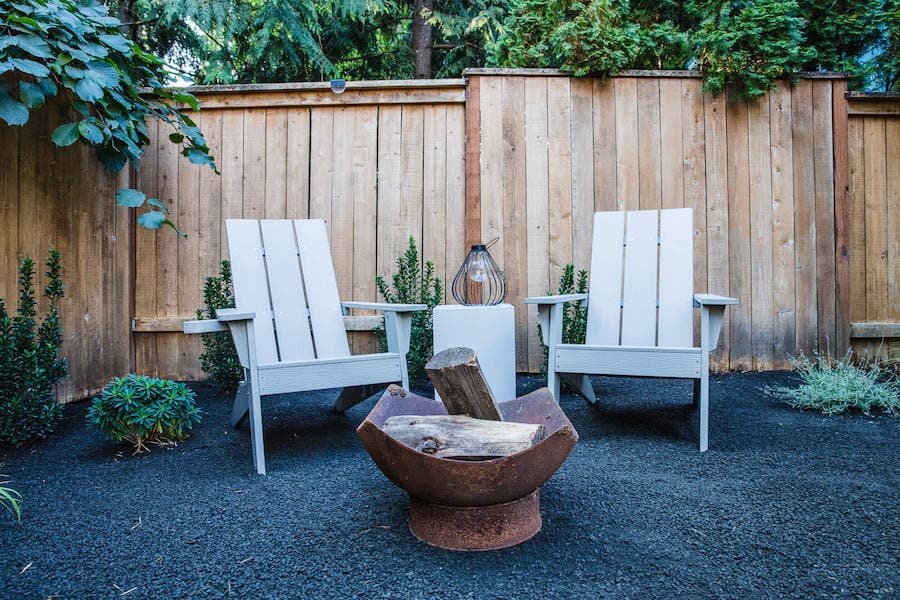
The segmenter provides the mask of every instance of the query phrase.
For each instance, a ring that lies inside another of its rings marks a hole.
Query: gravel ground
[[[900,536],[898,457],[899,418],[862,416],[829,417],[795,411],[760,393],[760,386],[789,380],[786,373],[748,373],[717,376],[711,385],[711,446],[705,455],[696,451],[689,381],[597,378],[602,405],[595,407],[574,396],[563,396],[562,405],[581,436],[577,447],[542,492],[543,529],[535,538],[517,547],[490,553],[453,553],[418,543],[406,529],[408,499],[375,468],[353,432],[374,404],[371,400],[339,416],[329,410],[336,393],[287,395],[264,402],[269,476],[253,474],[247,426],[235,431],[226,424],[231,402],[204,386],[195,386],[206,417],[184,444],[135,457],[85,425],[86,403],[70,406],[52,439],[30,448],[0,450],[0,469],[25,496],[21,523],[0,513],[0,598],[394,598],[398,599],[641,598],[897,597]],[[538,378],[521,377],[522,392],[540,386]]]

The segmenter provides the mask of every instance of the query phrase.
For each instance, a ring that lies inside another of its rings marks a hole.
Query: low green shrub
[[[21,445],[31,440],[44,437],[51,432],[62,412],[62,407],[54,398],[53,387],[67,372],[65,359],[59,355],[63,340],[58,310],[64,291],[62,276],[63,268],[58,251],[51,250],[46,265],[47,286],[42,294],[47,303],[47,313],[38,325],[38,306],[34,285],[34,262],[28,257],[21,259],[19,269],[17,314],[13,317],[8,314],[4,300],[0,298],[0,444]]]
[[[20,505],[22,498],[21,494],[15,490],[4,486],[4,484],[10,483],[8,481],[0,481],[0,505],[3,505],[19,519],[21,518]],[[6,476],[0,475],[1,478]]]
[[[147,450],[147,442],[162,445],[171,444],[186,438],[188,430],[202,419],[194,401],[195,395],[186,385],[172,381],[130,374],[109,382],[99,397],[93,399],[87,418],[88,422],[99,428],[109,440],[130,442],[135,447],[135,454]]]
[[[562,338],[562,343],[583,344],[586,338],[587,316],[587,304],[583,301],[564,303],[563,311]],[[575,267],[571,264],[566,264],[563,269],[558,288],[558,295],[581,294],[588,292],[588,275],[586,270],[579,270],[576,277]],[[544,356],[541,373],[546,375],[548,362],[549,347],[543,346]],[[537,324],[538,336],[542,336],[541,325]],[[547,295],[554,295],[551,291]]]
[[[894,374],[875,363],[866,361],[854,362],[852,352],[848,353],[838,361],[828,354],[815,355],[813,361],[802,354],[791,362],[800,380],[800,386],[782,386],[766,387],[762,390],[769,395],[784,401],[792,407],[820,411],[828,415],[839,414],[855,410],[868,414],[875,409],[894,415],[900,410],[900,383]]]
[[[392,277],[392,288],[388,286],[383,277],[376,275],[376,287],[387,303],[415,303],[427,305],[427,310],[413,313],[411,330],[410,349],[407,355],[407,364],[410,383],[419,383],[427,380],[424,367],[433,354],[433,308],[443,301],[443,289],[440,279],[435,276],[433,262],[429,260],[425,262],[424,269],[420,269],[418,253],[414,237],[410,236],[407,250],[396,260],[397,272]],[[380,326],[375,329],[381,351],[387,351],[387,341],[384,327]]]
[[[211,380],[225,390],[235,390],[242,378],[243,373],[230,332],[215,332],[201,335],[204,351],[199,358],[202,370],[208,374]],[[216,319],[216,309],[235,307],[231,271],[229,261],[222,260],[218,277],[206,277],[203,292],[205,309],[198,309],[196,313],[198,319]]]

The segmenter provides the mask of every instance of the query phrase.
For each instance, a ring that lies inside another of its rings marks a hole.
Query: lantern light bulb
[[[487,266],[484,257],[480,254],[475,254],[467,271],[467,275],[470,280],[477,283],[483,283],[487,278]]]

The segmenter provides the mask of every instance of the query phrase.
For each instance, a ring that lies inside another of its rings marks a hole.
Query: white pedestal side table
[[[514,308],[510,303],[491,306],[478,305],[474,306],[450,305],[436,306],[433,311],[433,334],[435,354],[446,349],[459,346],[472,348],[475,352],[480,366],[497,402],[516,398],[515,377],[515,331]]]

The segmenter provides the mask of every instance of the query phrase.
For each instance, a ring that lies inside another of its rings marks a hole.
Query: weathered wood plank
[[[698,292],[707,290],[708,282],[707,235],[707,214],[704,107],[701,81],[693,79],[681,80],[681,111],[683,139],[682,143],[683,165],[683,190],[684,206],[693,208],[693,237],[694,275],[693,290]],[[700,346],[700,311],[694,311],[693,324],[694,344]]]
[[[286,180],[286,219],[307,219],[309,214],[310,140],[310,110],[304,107],[288,109],[287,114]]]
[[[334,114],[332,158],[333,162],[332,181],[330,243],[334,272],[341,275],[337,278],[338,292],[340,300],[352,299],[353,290],[354,234],[354,183],[357,176],[355,172],[354,153],[357,132],[355,123],[356,111],[361,109],[354,107],[340,107],[335,109]]]
[[[866,321],[866,237],[865,158],[864,119],[854,118],[848,122],[848,167],[849,253],[850,272],[849,283],[849,317],[852,322]]]
[[[848,182],[849,159],[847,102],[846,97],[847,82],[842,80],[832,81],[832,106],[834,174],[835,260],[836,285],[835,346],[838,353],[843,353],[849,346],[850,294],[849,233]]]
[[[800,81],[792,89],[792,131],[795,221],[796,321],[796,350],[809,354],[818,349],[816,278],[815,166],[813,159],[814,145],[813,141],[812,86],[811,81]]]
[[[401,234],[400,221],[400,192],[402,177],[401,152],[401,107],[397,106],[379,107],[378,118],[377,212],[376,219],[378,234],[376,238],[376,270],[387,282],[391,282],[391,276],[395,270],[395,262],[399,257],[405,242]]]
[[[885,322],[881,323],[875,322],[862,322],[858,323],[849,323],[849,333],[851,338],[870,338],[874,339],[891,338],[900,338],[900,322]]]
[[[331,231],[332,213],[332,188],[334,132],[334,108],[312,108],[310,116],[310,144],[311,152],[310,163],[316,167],[310,169],[310,203],[309,214],[310,218],[325,220],[329,239],[332,239]]]
[[[639,209],[659,209],[662,205],[661,161],[661,154],[660,149],[661,137],[659,81],[655,79],[642,79],[637,79],[637,100],[638,136],[631,141],[638,144],[639,184]]]
[[[480,94],[481,102],[480,127],[481,152],[480,159],[480,241],[487,242],[495,238],[500,238],[492,248],[492,255],[500,268],[504,269],[503,201],[503,156],[504,152],[502,118],[504,110],[502,91],[502,79],[498,77],[481,78]]]
[[[772,368],[774,341],[773,278],[773,221],[771,177],[770,122],[769,103],[767,97],[748,101],[749,165],[749,195],[751,279],[751,348],[753,369],[764,370]]]
[[[555,289],[565,266],[573,261],[572,184],[571,124],[570,115],[570,79],[547,79],[548,182],[549,192],[548,206],[549,224],[549,287],[542,294]],[[606,164],[606,168],[611,170],[613,181],[615,177],[615,155],[612,156],[612,165]]]
[[[685,156],[684,149],[685,133],[683,129],[682,82],[676,79],[659,80],[660,155],[660,164],[661,208],[680,208],[685,206],[684,192],[685,180]]]
[[[616,100],[615,87],[611,80],[593,79],[593,100],[594,194],[594,211],[609,211],[616,210],[618,201],[617,190],[616,157]],[[553,84],[559,84],[554,79]]]
[[[730,289],[729,240],[729,214],[726,98],[722,95],[715,97],[709,94],[704,94],[703,99],[704,121],[707,245],[707,292],[732,295]],[[709,358],[711,367],[716,370],[723,370],[730,367],[729,350],[730,311],[726,311],[720,335],[719,348],[711,353]]]
[[[885,312],[890,320],[900,320],[900,119],[887,119],[885,123],[886,194],[887,214],[888,265],[888,305]]]
[[[465,124],[464,153],[465,157],[465,248],[480,242],[481,234],[481,196],[482,192],[481,181],[481,124],[482,101],[480,92],[482,77],[471,77],[466,79]]]
[[[445,302],[453,302],[450,285],[468,250],[466,243],[468,224],[465,229],[459,225],[468,222],[466,191],[468,187],[467,174],[467,154],[465,134],[466,126],[466,114],[462,107],[447,106],[446,159],[446,222],[448,226],[442,234],[444,238],[446,263],[443,282]],[[477,155],[475,161],[477,167]]]
[[[525,78],[504,78],[502,88],[503,105],[502,128],[503,150],[503,228],[502,233],[505,238],[503,245],[503,269],[507,287],[507,302],[515,306],[522,306],[526,293],[527,261],[526,250],[527,229],[526,218],[527,200],[526,191],[525,91],[524,86]],[[516,339],[516,369],[521,372],[528,369],[528,353],[527,312],[520,310],[515,313],[516,330],[521,333]]]
[[[866,270],[866,321],[887,321],[888,247],[886,169],[886,161],[885,118],[876,117],[864,119],[865,164]]]
[[[572,198],[573,254],[573,263],[580,266],[589,264],[592,235],[592,218],[594,211],[594,195],[593,130],[591,125],[593,116],[592,84],[590,79],[573,79],[570,84],[571,102],[571,125]]]
[[[376,293],[375,285],[377,249],[377,232],[373,224],[377,222],[377,126],[378,110],[374,105],[354,108],[354,144],[352,158],[352,263],[351,267],[352,283],[352,299],[360,301],[374,301]],[[375,340],[368,336],[351,336],[350,343],[353,354],[369,354],[377,351]],[[360,311],[364,315],[369,311]]]
[[[157,306],[156,295],[157,291],[156,278],[157,274],[156,265],[158,258],[156,254],[156,232],[142,227],[136,227],[134,238],[135,257],[134,310],[137,314],[157,314]],[[150,141],[142,159],[138,175],[139,189],[149,197],[158,197],[158,156],[159,141],[158,137],[159,123],[156,119],[148,122],[148,136]],[[133,339],[135,372],[140,374],[155,375],[157,368],[157,336],[138,336]]]
[[[401,144],[401,156],[400,233],[403,240],[402,249],[406,246],[405,242],[411,234],[415,238],[420,249],[422,245],[424,176],[423,167],[424,137],[424,111],[422,106],[403,106],[402,111]]]
[[[300,105],[322,107],[381,105],[444,104],[462,104],[465,100],[465,91],[462,85],[455,85],[442,89],[357,90],[350,89],[339,95],[328,90],[268,91],[251,91],[238,94],[228,93],[202,93],[199,97],[203,111],[214,110],[278,109]]]
[[[728,215],[730,296],[739,298],[740,304],[729,308],[730,331],[729,335],[730,367],[745,370],[753,368],[751,331],[752,299],[752,271],[749,191],[750,187],[748,109],[747,103],[735,101],[729,98],[727,109],[728,193]]]
[[[265,182],[264,213],[266,219],[284,219],[287,214],[287,161],[288,115],[286,109],[266,109],[265,114],[265,145],[264,166]]]
[[[424,141],[423,156],[423,230],[421,244],[424,259],[434,262],[436,275],[442,280],[447,280],[447,263],[445,237],[448,228],[447,213],[447,111],[444,105],[426,105],[424,109],[423,137]]]
[[[777,369],[790,368],[789,358],[795,354],[796,332],[795,292],[793,170],[793,147],[791,133],[791,89],[786,83],[780,83],[769,97],[771,136],[771,156],[773,280],[774,336],[773,367]]]
[[[835,227],[834,204],[834,158],[832,96],[832,82],[827,80],[813,82],[813,124],[816,214],[816,264],[818,340],[820,348],[834,351],[836,315]]]
[[[382,428],[385,434],[415,450],[441,458],[459,458],[473,460],[485,460],[514,454],[528,449],[543,439],[545,434],[543,425],[485,420],[456,415],[401,415],[387,419]]]
[[[616,134],[618,210],[637,210],[639,206],[640,194],[638,144],[634,143],[639,137],[637,106],[637,83],[635,79],[629,78],[615,79]]]
[[[550,195],[549,180],[548,97],[548,78],[527,78],[525,82],[525,153],[526,201],[526,295],[537,296],[545,294],[551,284],[549,273],[550,240],[549,235],[549,199]],[[526,305],[526,329],[528,352],[528,370],[532,372],[539,371],[543,357],[543,345],[537,334],[537,305]]]
[[[470,348],[455,347],[438,352],[425,366],[425,370],[448,413],[452,415],[466,415],[479,419],[502,421],[501,413],[490,387],[481,370],[474,351]]]

